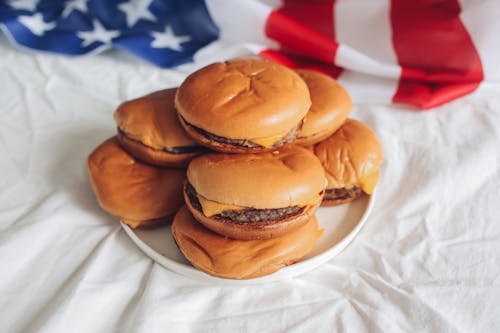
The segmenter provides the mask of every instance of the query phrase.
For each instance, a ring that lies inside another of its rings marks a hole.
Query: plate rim
[[[145,253],[152,260],[164,268],[170,271],[181,275],[192,280],[207,283],[214,283],[226,285],[248,285],[282,281],[288,279],[301,275],[314,269],[341,253],[355,238],[359,233],[365,224],[373,208],[377,190],[376,190],[368,197],[368,204],[363,214],[353,229],[336,244],[325,251],[315,256],[286,267],[268,275],[249,279],[240,280],[223,278],[210,275],[192,266],[187,266],[169,258],[157,252],[137,236],[133,229],[121,221],[120,224],[127,234],[139,249]]]

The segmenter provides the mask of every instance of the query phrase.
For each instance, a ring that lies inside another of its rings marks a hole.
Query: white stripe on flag
[[[270,47],[277,47],[277,44],[265,36],[265,24],[270,13],[274,9],[270,6],[256,1],[250,0],[235,1],[229,0],[207,0],[206,3],[210,14],[215,23],[219,27],[220,33],[218,40],[199,50],[193,57],[193,63],[180,66],[179,69],[188,73],[212,63],[238,57],[256,56],[263,50]]]
[[[500,20],[497,18],[500,13],[500,1],[496,0],[489,0],[480,2],[474,1],[467,1],[461,0],[460,3],[462,9],[461,18],[464,25],[468,31],[479,54],[481,59],[485,81],[500,81],[500,68],[499,64],[500,54],[500,45],[499,41],[500,31]]]
[[[349,93],[351,97],[356,103],[361,104],[373,103],[374,104],[390,104],[398,84],[398,80],[369,75],[349,70],[344,70],[337,80]]]
[[[220,29],[220,34],[219,39],[224,42],[233,43],[246,43],[257,44],[259,48],[276,48],[277,46],[275,42],[266,37],[265,32],[265,26],[268,16],[274,8],[269,5],[257,1],[249,0],[233,1],[235,0],[206,0],[207,6],[212,17]]]
[[[334,14],[334,18],[336,39],[340,44],[335,60],[336,64],[342,67],[364,73],[391,78],[399,78],[401,72],[391,41],[392,31],[390,21],[390,0],[377,1],[371,2],[347,0],[340,0],[335,3]]]
[[[357,50],[343,44],[341,44],[337,50],[335,58],[335,65],[362,73],[383,77],[386,78],[399,79],[401,72],[401,68],[397,65],[381,62]]]
[[[337,41],[341,44],[357,51],[362,54],[369,55],[376,62],[383,64],[388,67],[398,66],[397,58],[392,45],[392,31],[390,19],[390,0],[373,1],[337,0],[335,4],[334,12],[335,30]]]
[[[390,16],[390,0],[373,1],[373,2],[350,0],[339,0],[335,2],[334,12],[335,36],[340,45],[336,54],[335,63],[346,69],[339,77],[340,84],[345,84],[356,102],[385,103],[390,103],[397,87],[401,71],[392,43],[392,32]]]

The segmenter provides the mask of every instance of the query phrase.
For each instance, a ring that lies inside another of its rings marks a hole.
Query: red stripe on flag
[[[414,104],[426,109],[445,103],[475,90],[483,79],[483,72],[480,58],[466,29],[459,18],[460,8],[457,0],[423,1],[408,1],[392,0],[391,7],[391,19],[393,34],[393,44],[402,72],[398,88],[392,102]]]
[[[281,51],[267,49],[260,52],[259,55],[265,58],[281,64],[291,68],[309,69],[317,71],[323,73],[332,77],[337,78],[343,70],[343,69],[332,64],[328,64],[323,62],[312,60],[314,59],[302,57],[292,54]]]
[[[285,0],[282,6],[270,14],[266,23],[265,32],[268,37],[280,43],[280,50],[265,50],[261,52],[261,56],[294,68],[308,68],[318,70],[335,77],[339,75],[341,69],[333,65],[336,52],[339,46],[334,37],[334,0],[315,0],[306,2],[297,0]]]
[[[292,19],[312,29],[318,33],[333,40],[335,35],[333,22],[334,20],[334,6],[335,0],[284,0],[281,7],[276,11],[283,15]]]

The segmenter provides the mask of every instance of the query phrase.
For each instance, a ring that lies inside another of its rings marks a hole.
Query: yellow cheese
[[[141,223],[141,221],[131,220],[127,219],[123,219],[123,222],[128,225],[132,228],[134,229],[138,227]]]
[[[297,204],[297,206],[301,207],[310,206],[314,206],[318,204],[319,204],[322,199],[321,193],[318,193],[311,198],[305,202],[304,202],[301,204]]]
[[[312,198],[303,204],[298,206],[301,206],[299,207],[309,206],[313,206],[319,204],[322,199],[321,193],[319,193]]]
[[[279,141],[289,133],[289,131],[282,133],[273,136],[261,138],[256,138],[250,139],[250,141],[264,147],[269,147],[273,146],[273,144]]]
[[[210,217],[219,214],[224,211],[229,210],[243,210],[249,208],[247,207],[239,206],[235,205],[223,204],[213,201],[209,200],[202,196],[198,194],[198,198],[202,208],[203,213],[205,216]]]
[[[370,175],[365,177],[360,180],[361,186],[364,192],[368,194],[372,194],[375,187],[378,181],[379,176],[379,172],[375,172]]]

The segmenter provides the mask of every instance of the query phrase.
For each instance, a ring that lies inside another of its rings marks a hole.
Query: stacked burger
[[[179,88],[160,91],[122,104],[115,113],[119,135],[104,142],[89,156],[88,167],[92,185],[101,207],[133,228],[162,226],[172,220],[172,234],[181,252],[194,266],[207,273],[224,278],[245,279],[265,275],[298,261],[313,248],[321,232],[314,214],[320,205],[336,205],[356,199],[364,193],[371,194],[377,182],[382,158],[381,146],[374,133],[360,122],[347,118],[353,106],[348,94],[336,81],[320,73],[304,70],[295,71],[269,61],[253,59],[238,59],[210,65],[190,75]]]

